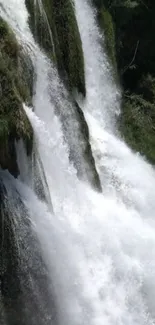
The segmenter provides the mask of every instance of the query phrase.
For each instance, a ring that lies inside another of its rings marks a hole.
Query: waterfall
[[[120,109],[120,91],[117,86],[113,79],[112,74],[112,70],[108,61],[106,53],[104,50],[104,37],[97,26],[96,21],[95,11],[90,7],[89,1],[75,0],[75,6],[77,18],[81,35],[85,60],[85,72],[86,80],[87,96],[85,101],[80,101],[80,103],[83,107],[85,114],[89,116],[91,115],[98,123],[102,129],[110,130],[112,129],[114,133],[116,117],[119,113]],[[87,25],[86,22],[86,16],[87,18]]]
[[[116,119],[120,112],[120,91],[113,79],[112,74],[112,70],[109,64],[107,56],[104,50],[104,35],[102,35],[96,23],[96,19],[95,10],[90,6],[89,1],[75,0],[75,5],[77,18],[79,25],[82,40],[85,59],[85,68],[87,95],[86,100],[82,100],[78,98],[79,103],[83,110],[89,127],[91,138],[91,143],[99,174],[103,187],[104,192],[119,197],[129,203],[139,209],[140,213],[153,215],[153,203],[152,196],[154,184],[151,180],[154,178],[154,169],[150,166],[137,154],[133,154],[131,150],[127,147],[121,139],[117,130]],[[85,22],[87,16],[87,25]],[[150,203],[148,205],[148,199]]]
[[[33,127],[36,146],[40,156],[53,208],[52,212],[48,202],[41,201],[28,182],[29,172],[21,169],[20,179],[16,180],[7,173],[0,175],[8,194],[8,211],[14,211],[15,235],[21,259],[21,268],[25,267],[21,283],[25,308],[24,312],[25,318],[23,324],[96,325],[153,325],[155,321],[154,301],[155,297],[155,261],[154,257],[155,247],[155,228],[154,213],[155,209],[154,192],[155,175],[154,168],[150,165],[138,154],[133,153],[121,139],[117,132],[115,119],[120,107],[120,93],[113,79],[107,57],[101,45],[104,41],[96,24],[95,14],[88,0],[75,0],[76,13],[84,49],[87,98],[84,100],[76,96],[87,121],[91,138],[91,144],[98,172],[102,183],[103,193],[96,192],[84,178],[80,179],[77,174],[76,164],[70,158],[70,148],[73,140],[84,175],[88,167],[82,157],[81,142],[76,139],[69,139],[74,136],[75,116],[66,131],[62,122],[62,107],[72,106],[67,96],[67,92],[59,79],[56,69],[34,41],[28,26],[28,14],[23,0],[0,0],[0,14],[11,26],[20,42],[30,54],[33,63],[36,76],[33,100],[33,110],[23,104],[26,113]],[[20,143],[17,147],[19,165],[23,166],[23,156],[19,153]],[[31,297],[35,304],[31,307]],[[18,199],[22,203],[18,208]],[[28,251],[25,246],[28,239]],[[37,265],[39,270],[36,277]],[[22,217],[25,221],[21,222]]]

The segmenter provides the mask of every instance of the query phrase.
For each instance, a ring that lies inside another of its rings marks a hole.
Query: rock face
[[[45,324],[53,325],[53,318],[55,325],[57,323],[56,318],[56,312],[53,298],[48,290],[49,286],[47,270],[40,253],[41,249],[32,229],[28,212],[15,186],[15,180],[8,173],[0,172],[0,255],[0,324],[19,325],[26,325],[30,323],[33,325],[38,324],[40,325]]]
[[[154,63],[155,59],[155,47],[154,42],[155,22],[154,18],[155,12],[155,3],[147,0],[141,1],[140,0],[134,1],[118,0],[120,1],[110,0],[92,0],[97,7],[100,26],[104,28],[107,46],[107,50],[114,65],[117,69],[124,91],[122,106],[122,112],[118,122],[122,136],[124,137],[126,141],[134,150],[138,151],[148,159],[151,163],[155,164],[155,78],[155,67]]]
[[[84,141],[84,142],[83,159],[84,157],[86,164],[87,162],[87,172],[90,183],[97,191],[102,192],[102,188],[98,172],[97,171],[94,158],[92,152],[90,141],[89,129],[87,124],[82,110],[78,104],[79,103],[75,102],[75,106],[77,115],[77,119],[79,122],[81,134]],[[83,176],[79,169],[79,178],[84,178],[84,174]],[[77,168],[78,171],[78,165],[76,168]]]
[[[91,148],[89,141],[89,134],[88,127],[81,109],[75,102],[74,97],[76,90],[84,96],[86,95],[85,84],[84,61],[82,45],[81,39],[78,27],[75,13],[74,2],[70,0],[46,0],[34,2],[30,0],[26,0],[27,8],[29,12],[29,23],[35,39],[52,60],[57,67],[61,79],[66,86],[68,95],[67,99],[68,103],[62,107],[61,103],[56,103],[56,107],[55,114],[59,112],[59,116],[61,120],[65,138],[69,146],[69,158],[74,165],[77,171],[78,177],[85,181],[86,180],[97,190],[101,191],[101,186]],[[74,129],[74,135],[78,140],[78,144],[74,139],[70,139],[70,129]],[[85,161],[85,168],[83,165],[83,161]],[[62,99],[64,102],[65,98]]]
[[[0,245],[0,270],[1,292],[1,303],[3,307],[3,316],[11,325],[8,311],[6,317],[6,310],[12,312],[12,317],[17,320],[17,314],[15,318],[15,307],[13,302],[18,301],[18,297],[20,296],[21,292],[18,275],[19,261],[17,257],[17,246],[15,238],[14,229],[12,218],[12,216],[10,216],[6,207],[7,201],[7,192],[5,186],[0,178],[0,236],[1,240]],[[0,319],[2,324],[3,324],[2,319]]]
[[[32,93],[31,89],[30,76],[32,77],[30,61],[27,56],[19,45],[14,35],[7,24],[0,17],[0,166],[4,169],[8,169],[14,176],[18,176],[18,168],[16,160],[15,145],[15,140],[22,138],[24,141],[29,153],[31,151],[32,139],[32,129],[21,104],[24,102],[30,102]]]
[[[50,57],[52,57],[57,65],[60,75],[64,80],[70,91],[75,88],[85,96],[86,92],[85,86],[84,67],[84,62],[82,46],[80,35],[76,19],[74,7],[72,0],[43,0],[41,6],[40,1],[36,1],[36,6],[32,0],[26,0],[27,7],[29,11],[30,15],[30,25],[34,35],[36,39],[42,47],[46,50]]]

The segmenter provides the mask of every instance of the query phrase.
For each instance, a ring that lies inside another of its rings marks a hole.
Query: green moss
[[[60,74],[64,79],[70,90],[72,90],[75,88],[85,96],[86,91],[85,89],[84,60],[82,46],[80,35],[75,14],[74,6],[72,0],[43,0],[43,6],[41,9],[38,2],[35,8],[32,0],[25,0],[30,14],[30,25],[35,36],[41,46],[49,53],[53,56],[58,68]],[[52,45],[50,40],[46,41],[46,39],[50,32],[52,36]]]
[[[23,138],[28,149],[30,146],[30,142],[32,142],[32,129],[29,122],[23,109],[22,103],[25,102],[30,103],[32,91],[30,83],[28,81],[28,74],[32,74],[29,71],[31,67],[26,64],[27,60],[14,35],[6,23],[0,17],[0,164],[2,168],[6,168],[10,170],[14,175],[18,175],[18,168],[16,164],[15,150],[14,145],[16,139]]]
[[[100,26],[104,32],[105,36],[106,47],[108,55],[109,58],[115,70],[117,70],[116,55],[116,49],[115,38],[115,34],[114,23],[111,15],[109,11],[102,5],[98,12],[98,17]]]
[[[55,55],[55,50],[53,40],[52,30],[49,21],[49,10],[47,10],[47,5],[46,7],[46,11],[40,2],[38,1],[26,0],[26,2],[27,8],[30,14],[29,17],[29,23],[34,36],[39,45],[47,51],[48,55],[54,60],[56,60]],[[48,5],[48,0],[47,3]]]
[[[53,6],[55,19],[55,23],[60,47],[61,57],[59,62],[59,66],[63,65],[64,70],[67,72],[69,83],[70,89],[76,88],[85,95],[85,91],[84,68],[84,63],[82,47],[81,40],[76,19],[73,4],[71,0],[64,0],[66,1],[58,0],[60,1],[53,0]]]

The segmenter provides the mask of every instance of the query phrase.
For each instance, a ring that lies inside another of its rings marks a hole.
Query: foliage
[[[126,140],[129,145],[135,150],[146,156],[151,163],[155,164],[155,105],[148,102],[140,95],[134,94],[130,96],[127,96],[124,100],[122,112],[119,123],[120,123],[120,129]]]

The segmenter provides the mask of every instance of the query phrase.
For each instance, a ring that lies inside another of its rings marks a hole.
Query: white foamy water
[[[77,19],[81,36],[82,42],[85,61],[85,70],[86,84],[87,96],[84,102],[80,101],[80,105],[83,107],[84,113],[88,112],[92,115],[97,119],[102,128],[111,129],[113,128],[115,121],[115,115],[119,114],[120,108],[119,102],[120,98],[120,92],[113,80],[111,67],[110,67],[107,56],[104,50],[104,36],[100,32],[97,26],[95,12],[91,7],[89,1],[75,0],[75,6]]]
[[[44,123],[40,121],[36,115],[26,108],[27,113],[34,128],[40,147],[45,150],[44,159],[45,166],[49,162],[48,172],[51,165],[51,176],[52,186],[50,186],[55,213],[55,217],[48,216],[39,209],[39,216],[36,220],[36,228],[39,233],[39,237],[45,250],[44,253],[51,271],[51,275],[57,283],[56,291],[58,303],[63,306],[58,312],[60,316],[60,324],[92,324],[97,325],[105,322],[109,325],[118,324],[153,324],[154,314],[154,305],[153,301],[155,293],[154,279],[155,275],[154,269],[155,265],[154,258],[155,243],[154,232],[154,207],[145,203],[153,202],[153,195],[148,190],[147,183],[144,189],[144,182],[141,182],[141,193],[135,197],[131,187],[128,191],[130,203],[123,203],[123,186],[113,184],[113,192],[99,195],[83,184],[78,181],[73,169],[67,167],[68,163],[67,154],[61,160],[63,145],[56,146],[60,156],[55,155],[51,148],[50,132],[48,133]],[[63,181],[54,180],[56,176],[52,176],[53,168],[58,177],[63,173]],[[38,205],[30,201],[28,205],[33,205],[36,212],[31,214],[38,216]],[[56,241],[52,235],[53,222],[56,228]],[[151,168],[147,167],[146,175],[155,177],[153,173],[149,175]],[[52,257],[51,252],[53,248],[56,258]],[[145,168],[145,163],[142,162],[141,168]],[[128,154],[132,153],[125,147]],[[50,247],[50,237],[52,243]]]
[[[8,1],[1,0],[0,3],[0,16],[6,20],[13,29],[15,31],[16,35],[19,40],[22,38],[23,43],[27,44],[28,45],[33,43],[33,38],[28,25],[28,13],[26,9],[25,1],[23,0],[6,0]]]
[[[29,208],[35,228],[39,236],[43,249],[47,264],[51,271],[54,289],[57,299],[59,320],[60,324],[101,324],[105,322],[109,324],[153,324],[149,312],[153,314],[154,302],[153,304],[154,292],[154,261],[153,257],[154,253],[153,248],[155,244],[154,233],[154,229],[149,226],[147,222],[143,221],[138,213],[133,210],[127,210],[125,206],[112,199],[104,197],[95,193],[89,189],[81,185],[81,190],[86,193],[80,203],[79,210],[77,206],[77,201],[74,201],[75,206],[74,211],[66,213],[61,212],[53,217],[48,211],[45,205],[38,201],[32,192],[26,189],[19,188],[21,193],[25,200],[25,204]],[[63,202],[64,208],[68,209],[68,201],[66,208]]]
[[[120,110],[120,91],[114,82],[106,53],[104,51],[104,36],[100,31],[97,25],[95,11],[90,5],[89,1],[75,0],[75,4],[77,19],[79,24],[79,28],[82,40],[85,60],[85,70],[87,94],[86,100],[79,100],[81,106],[88,124],[91,138],[91,144],[104,191],[115,192],[115,195],[119,191],[130,200],[131,195],[134,203],[141,198],[141,202],[144,210],[153,190],[154,183],[151,182],[152,177],[154,177],[154,169],[149,165],[137,154],[133,154],[129,148],[119,139],[115,135],[117,132],[115,122]],[[153,202],[147,205],[150,206],[153,212]],[[141,177],[143,173],[145,176]],[[85,23],[87,19],[87,24]],[[136,194],[136,199],[134,199]]]
[[[40,49],[38,45],[35,42],[29,28],[28,21],[29,16],[24,1],[14,0],[10,0],[6,3],[2,0],[0,2],[0,15],[9,23],[16,35],[18,40],[23,47],[24,50],[30,55],[34,68],[35,74],[34,78],[35,80],[33,104],[37,111],[38,116],[49,124],[52,120],[55,114],[60,116],[61,122],[65,131],[64,133],[64,137],[69,145],[70,156],[76,167],[82,179],[89,183],[93,183],[94,176],[92,173],[94,166],[83,158],[87,149],[87,143],[83,136],[83,131],[80,124],[79,117],[75,107],[70,99],[70,95],[65,88],[58,75],[58,73],[54,66]],[[42,14],[46,19],[42,1],[38,0],[39,11],[43,10]],[[52,32],[48,31],[51,35],[51,43],[52,41]],[[44,99],[44,98],[47,97],[46,104]],[[53,109],[49,109],[52,104]],[[38,96],[34,96],[36,92]],[[17,10],[14,9],[17,5]],[[47,109],[45,111],[45,104]],[[48,30],[50,28],[48,24]]]
[[[88,186],[78,180],[74,167],[70,164],[68,156],[68,148],[65,142],[59,117],[55,115],[54,103],[50,99],[51,86],[48,78],[47,69],[51,69],[48,60],[38,51],[40,70],[44,75],[39,74],[36,68],[37,80],[36,93],[34,99],[35,113],[29,108],[24,106],[34,130],[36,143],[44,168],[53,205],[54,214],[51,213],[47,205],[39,200],[30,188],[18,181],[16,183],[17,188],[21,195],[29,212],[34,230],[37,234],[42,248],[42,253],[50,273],[49,286],[54,293],[57,309],[58,321],[59,325],[155,325],[155,310],[154,306],[155,296],[155,230],[154,217],[155,213],[154,192],[155,176],[154,169],[139,156],[132,153],[130,149],[112,133],[114,116],[118,112],[117,88],[111,79],[109,65],[99,43],[100,38],[92,10],[87,1],[76,0],[76,7],[79,26],[81,32],[85,56],[86,71],[87,98],[83,106],[91,134],[91,140],[103,186],[103,194],[96,193]],[[14,0],[8,0],[6,7],[10,16],[10,23],[13,27],[12,15],[14,12],[14,21],[18,18],[13,9]],[[20,18],[26,16],[24,4],[19,14]],[[53,87],[53,92],[57,93],[57,87]],[[28,28],[26,22],[23,31]],[[5,1],[1,1],[5,5]]]

